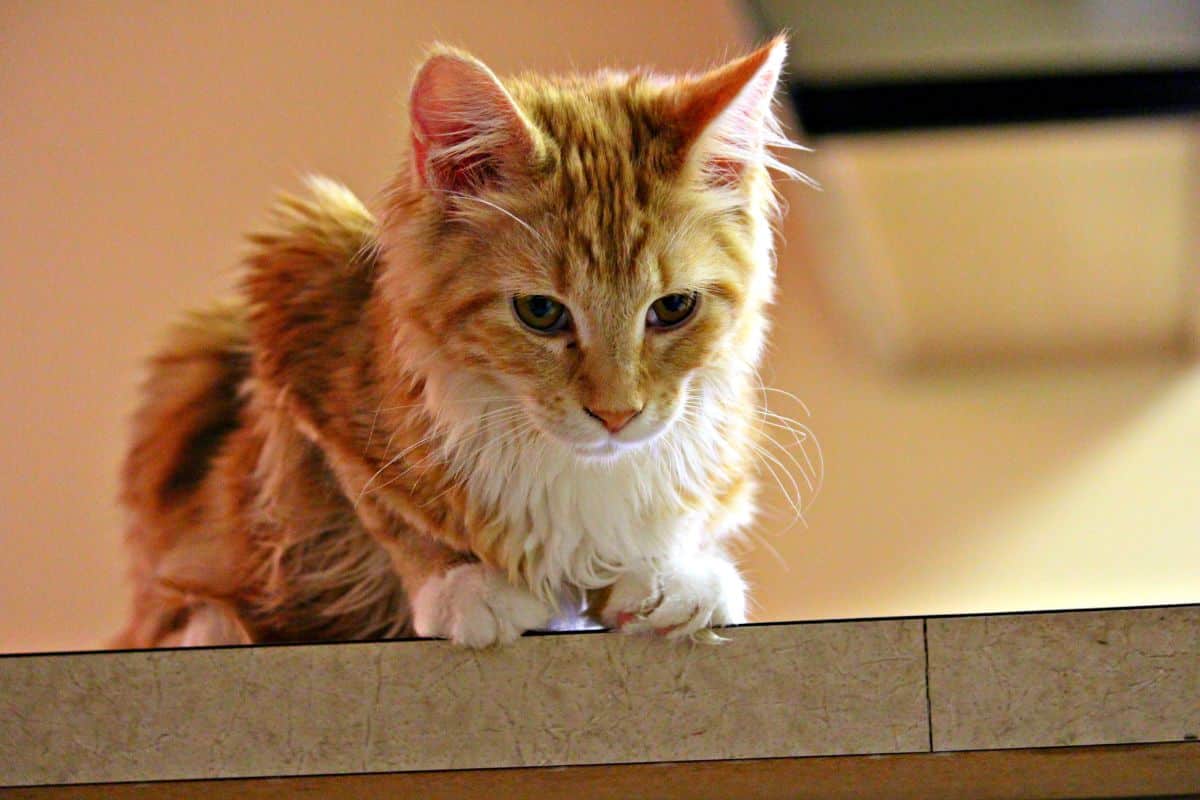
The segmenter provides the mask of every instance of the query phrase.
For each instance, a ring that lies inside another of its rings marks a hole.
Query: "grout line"
[[[922,618],[922,632],[924,657],[925,690],[927,727],[929,751],[934,753],[934,736],[931,697],[930,668],[929,642],[928,635],[928,618]]]

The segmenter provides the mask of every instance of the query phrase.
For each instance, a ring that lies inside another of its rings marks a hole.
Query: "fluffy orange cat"
[[[421,65],[412,87],[410,157],[386,191],[378,221],[345,187],[314,178],[309,198],[280,201],[276,229],[256,236],[239,300],[190,315],[154,358],[124,471],[123,500],[130,511],[135,595],[133,615],[116,644],[127,647],[370,638],[416,633],[477,647],[508,641],[574,611],[610,626],[682,637],[745,620],[746,586],[724,544],[753,514],[754,386],[773,288],[772,219],[777,207],[767,168],[781,168],[769,148],[783,144],[771,106],[786,48],[779,38],[748,56],[701,75],[669,78],[642,72],[559,78],[525,76],[502,80],[468,54],[440,47]]]

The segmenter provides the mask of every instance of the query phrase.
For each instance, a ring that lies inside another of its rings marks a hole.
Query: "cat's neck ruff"
[[[496,386],[458,374],[446,382],[430,381],[435,394],[452,391],[456,401],[449,403],[431,397],[444,438],[443,452],[446,462],[463,481],[472,505],[504,528],[510,557],[524,551],[526,571],[522,577],[537,593],[550,598],[566,587],[601,588],[630,566],[661,560],[696,537],[686,536],[708,517],[713,503],[712,476],[721,463],[718,399],[702,386],[695,386],[689,412],[655,440],[612,459],[589,458],[533,427],[514,401],[497,395]]]

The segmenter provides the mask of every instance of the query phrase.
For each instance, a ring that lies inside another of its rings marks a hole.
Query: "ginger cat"
[[[764,342],[773,284],[772,218],[778,210],[767,168],[791,172],[772,157],[770,147],[785,145],[771,107],[786,50],[778,38],[760,50],[704,74],[670,78],[643,72],[501,79],[462,51],[437,47],[419,69],[412,88],[410,157],[385,192],[378,221],[346,188],[325,179],[310,180],[311,197],[279,202],[275,230],[255,236],[239,300],[191,314],[154,358],[122,478],[136,590],[132,618],[114,644],[127,647],[431,636],[477,648],[507,641],[576,610],[609,626],[681,637],[745,620],[746,585],[724,546],[754,513],[755,370]]]

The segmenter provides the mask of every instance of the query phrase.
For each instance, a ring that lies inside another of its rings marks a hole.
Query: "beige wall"
[[[369,197],[384,182],[401,146],[403,88],[422,44],[439,37],[471,48],[499,70],[644,63],[673,68],[709,62],[747,41],[741,20],[723,2],[517,3],[5,3],[0,6],[0,341],[4,341],[0,501],[0,651],[93,647],[117,626],[125,605],[119,515],[113,501],[116,469],[141,357],[177,310],[228,287],[242,229],[259,218],[273,187],[294,187],[304,171],[324,171]],[[791,566],[785,571],[759,546],[748,556],[762,619],[1200,600],[1196,443],[1200,443],[1200,382],[1181,366],[1161,362],[891,379],[852,357],[826,323],[805,270],[803,221],[795,214],[786,225],[779,324],[768,380],[803,397],[826,456],[828,480],[803,529],[766,517],[761,532]]]

